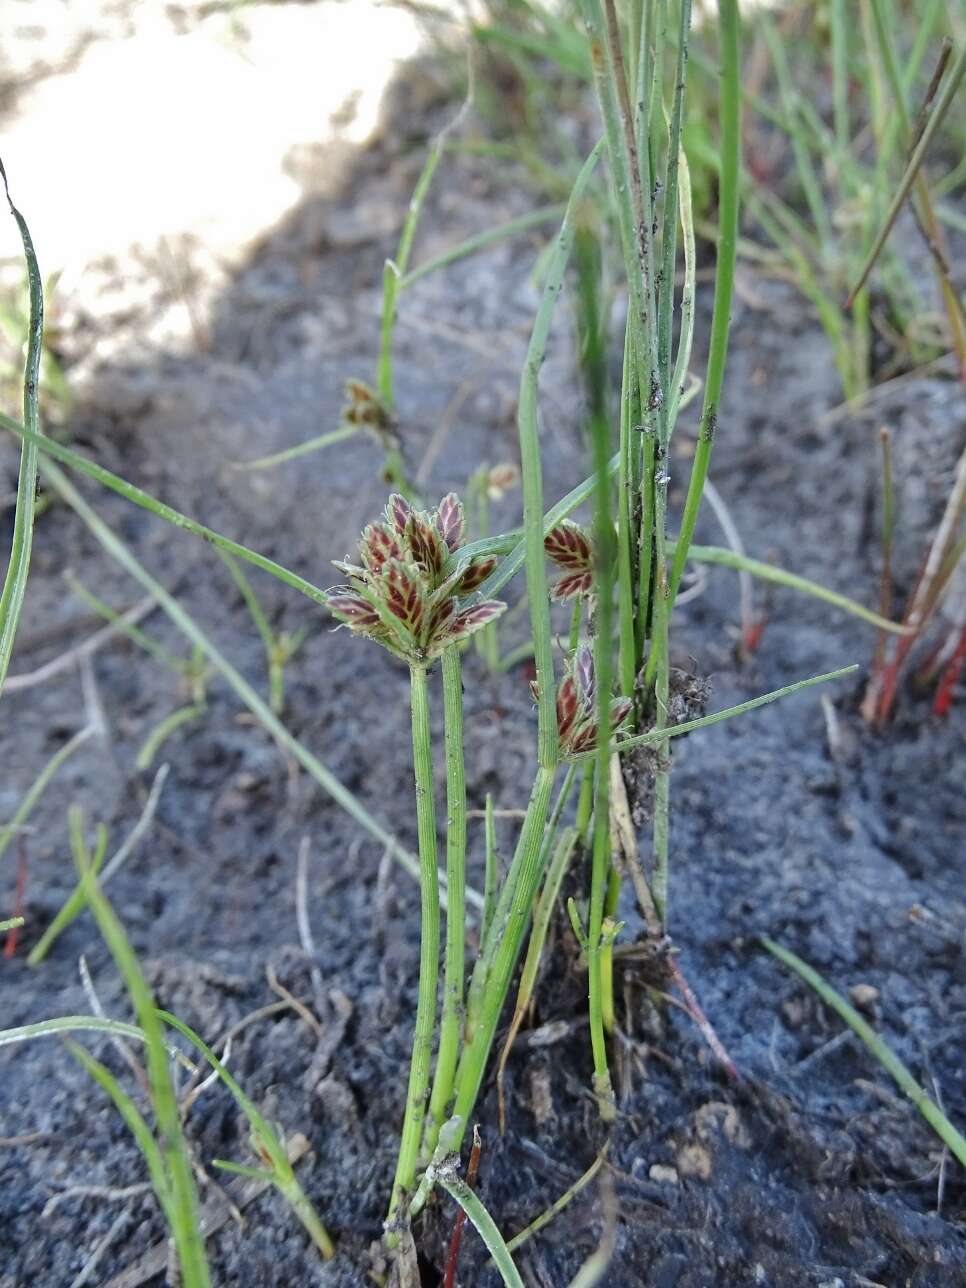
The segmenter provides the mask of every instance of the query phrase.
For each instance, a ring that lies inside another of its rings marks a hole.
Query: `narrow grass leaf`
[[[35,510],[39,457],[36,443],[24,442],[22,446],[10,554],[0,599],[0,693],[3,688],[21,612],[29,570]],[[0,161],[0,171],[10,211],[18,227],[26,262],[30,304],[23,395],[23,423],[32,434],[39,435],[39,394],[40,366],[43,349],[43,284],[30,233],[24,218],[11,199],[5,169]]]
[[[767,950],[802,978],[821,998],[824,1002],[842,1018],[899,1086],[962,1166],[966,1169],[966,1138],[956,1128],[915,1079],[907,1067],[868,1023],[843,996],[830,986],[820,974],[795,954],[764,935],[760,940]]]

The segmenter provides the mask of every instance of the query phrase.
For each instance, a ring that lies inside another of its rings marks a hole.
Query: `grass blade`
[[[524,1288],[524,1283],[514,1264],[506,1243],[492,1218],[479,1197],[459,1175],[454,1164],[448,1160],[438,1164],[434,1162],[428,1170],[431,1184],[438,1184],[458,1203],[476,1229],[487,1248],[506,1288]]]
[[[167,1044],[154,1001],[126,933],[91,871],[90,859],[82,833],[82,814],[73,806],[70,812],[72,846],[83,889],[101,932],[127,988],[145,1039],[153,1105],[160,1143],[160,1153],[170,1193],[167,1216],[177,1248],[185,1288],[208,1288],[210,1282],[204,1246],[200,1230],[196,1190],[170,1071]]]
[[[719,0],[719,26],[721,42],[720,118],[722,131],[719,188],[719,228],[712,326],[703,406],[698,440],[670,578],[668,612],[672,609],[686,562],[696,523],[705,479],[708,473],[718,414],[729,338],[736,255],[740,188],[741,110],[740,25],[737,0]]]
[[[918,176],[921,166],[939,128],[953,103],[966,71],[966,44],[959,52],[942,88],[928,121],[914,150],[878,233],[846,301],[845,307],[849,308],[866,281]]]
[[[198,1034],[176,1016],[160,1009],[156,1014],[160,1020],[184,1036],[205,1058],[231,1093],[248,1122],[257,1149],[272,1164],[271,1180],[287,1200],[325,1258],[329,1259],[336,1253],[331,1239],[297,1180],[286,1149],[274,1129],[223,1063]]]
[[[85,1032],[100,1032],[143,1042],[144,1035],[141,1029],[125,1022],[93,1016],[72,1015],[54,1018],[0,1031],[0,1047],[47,1036],[58,1036],[64,1033]]]
[[[116,1078],[105,1065],[96,1059],[79,1044],[66,1038],[65,1046],[91,1077],[108,1095],[125,1124],[131,1132],[145,1160],[153,1187],[166,1218],[171,1222],[171,1196],[169,1183],[161,1151],[146,1121]]]
[[[361,427],[357,425],[343,425],[338,428],[275,453],[247,462],[235,462],[234,468],[241,471],[255,471],[270,468],[351,438],[361,432]]]
[[[95,726],[89,725],[70,738],[48,761],[24,796],[9,823],[0,829],[0,858],[15,834],[26,822],[35,805],[49,783],[63,763],[96,732]]]
[[[539,371],[545,355],[553,314],[572,246],[584,194],[600,156],[602,144],[598,142],[582,167],[571,193],[553,254],[547,266],[543,293],[529,343],[520,389],[518,416],[524,508],[524,542],[527,586],[538,694],[538,761],[545,768],[551,768],[557,761],[557,729],[551,628],[544,551],[545,525],[537,407]]]
[[[565,208],[562,202],[535,210],[475,235],[403,275],[399,283],[399,290],[405,289],[426,276],[500,240],[559,219],[563,216]]]
[[[430,725],[427,672],[425,667],[413,664],[410,669],[412,743],[420,862],[420,948],[418,993],[410,1069],[398,1158],[387,1217],[387,1227],[394,1221],[405,1196],[413,1190],[419,1152],[423,1138],[436,1014],[439,959],[439,902],[436,819],[434,793],[434,772]],[[447,906],[455,917],[461,912],[454,902]]]
[[[270,559],[190,518],[92,461],[58,443],[31,432],[9,417],[0,414],[0,425],[28,443],[34,444],[46,455],[78,471],[133,503],[164,519],[175,527],[199,537],[220,549],[269,573],[315,602],[324,606],[328,597],[324,590]]]
[[[795,954],[764,935],[760,940],[767,950],[797,974],[818,994],[821,999],[843,1019],[895,1081],[901,1090],[911,1101],[962,1166],[966,1169],[966,1140],[915,1079],[907,1067],[849,1002],[826,982],[821,975]]]
[[[836,670],[796,682],[716,713],[661,729],[655,729],[612,743],[610,751],[621,753],[636,747],[649,745],[727,720],[812,686],[841,678],[858,670],[857,663]],[[576,762],[583,762],[593,758],[597,752],[592,751],[580,753],[567,759]]]
[[[0,692],[3,687],[19,622],[30,564],[36,497],[39,456],[36,444],[24,442],[22,446],[10,555],[0,599]],[[39,419],[38,415],[40,366],[43,349],[43,284],[28,227],[22,215],[11,199],[5,171],[0,161],[0,171],[10,211],[17,224],[23,247],[28,279],[30,306],[23,394],[23,423],[32,434],[39,434]]]

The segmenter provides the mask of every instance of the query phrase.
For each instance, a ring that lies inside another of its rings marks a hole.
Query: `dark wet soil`
[[[604,1282],[615,1287],[966,1285],[966,1188],[962,1172],[864,1049],[757,942],[763,932],[802,954],[843,991],[857,988],[877,1027],[958,1122],[965,1122],[964,710],[940,722],[912,692],[903,692],[894,726],[874,734],[856,714],[874,642],[871,627],[790,592],[755,593],[768,625],[751,661],[736,660],[737,579],[719,568],[678,621],[675,646],[685,666],[711,681],[713,708],[855,660],[862,677],[829,690],[827,711],[815,690],[677,742],[674,752],[671,923],[682,966],[745,1080],[739,1089],[724,1080],[687,1016],[649,1001],[642,964],[630,953],[618,967],[620,1111],[609,1158],[610,1195],[595,1182],[518,1255],[527,1284],[562,1287],[608,1231],[617,1242]],[[314,1010],[322,1036],[291,1011],[252,1022],[231,1045],[231,1069],[269,1117],[313,1144],[298,1173],[339,1245],[336,1260],[323,1266],[281,1200],[267,1194],[209,1241],[217,1285],[365,1285],[381,1228],[401,1111],[418,961],[416,886],[310,780],[295,771],[216,677],[203,718],[179,730],[162,749],[171,767],[153,830],[108,888],[161,1002],[211,1039],[275,999],[270,975]],[[375,447],[360,439],[262,475],[229,468],[336,425],[346,376],[372,378],[382,268],[423,156],[417,139],[402,157],[379,147],[361,157],[337,201],[309,203],[267,239],[218,304],[207,350],[110,363],[70,417],[74,445],[179,507],[323,583],[384,499]],[[825,338],[788,289],[748,277],[743,283],[712,474],[750,551],[874,604],[878,577],[874,493],[879,424],[895,432],[901,509],[897,597],[908,591],[966,429],[961,393],[941,375],[904,382],[860,414],[826,416],[841,399]],[[0,1286],[67,1288],[114,1225],[114,1238],[89,1282],[107,1285],[164,1235],[153,1197],[71,1193],[79,1185],[122,1189],[145,1181],[143,1161],[115,1112],[55,1039],[4,1050],[0,1069]],[[402,303],[396,358],[399,420],[407,459],[432,494],[463,486],[474,467],[515,459],[515,390],[535,302],[537,238],[500,246],[422,282]],[[78,919],[36,971],[24,956],[72,887],[65,808],[76,800],[120,842],[139,814],[152,776],[132,769],[145,734],[184,700],[175,675],[123,641],[97,652],[91,667],[107,730],[68,761],[34,813],[22,845],[28,924],[13,958],[0,962],[3,1027],[91,1009],[77,975],[83,953],[107,1013],[128,1014],[112,964],[87,915]],[[569,932],[560,924],[532,1021],[508,1064],[508,1133],[499,1137],[492,1086],[480,1102],[482,1197],[507,1235],[520,1230],[580,1176],[604,1143],[592,1100],[582,980]],[[288,673],[287,724],[404,843],[415,844],[405,674],[378,649],[333,631],[310,603],[260,577],[256,583],[277,624],[309,635]],[[61,579],[67,568],[120,609],[140,596],[69,509],[55,504],[38,525],[30,593],[12,673],[26,673],[85,637],[95,625]],[[226,571],[207,548],[86,484],[103,515],[256,687],[266,686],[262,648]],[[532,764],[534,723],[525,667],[493,676],[470,654],[466,675],[469,805],[521,809]],[[86,720],[80,677],[74,669],[43,686],[4,695],[0,816],[7,818],[43,763]],[[418,252],[422,258],[528,205],[517,179],[463,158],[431,195]],[[566,316],[542,378],[548,498],[584,475]],[[250,1157],[235,1103],[214,1086],[192,1108],[187,1127],[198,1160]],[[418,1230],[424,1284],[438,1284],[454,1213],[441,1204]],[[296,854],[303,835],[311,840],[309,915],[318,952],[313,962],[299,945],[295,913]],[[496,1284],[472,1230],[463,1237],[460,1284]],[[684,487],[694,413],[683,418],[671,489]],[[142,626],[176,654],[186,647],[159,611]],[[497,505],[495,521],[516,521],[518,495]],[[13,896],[14,847],[3,875],[4,912]],[[101,1059],[123,1072],[112,1046],[96,1043]],[[709,511],[699,536],[722,541]]]

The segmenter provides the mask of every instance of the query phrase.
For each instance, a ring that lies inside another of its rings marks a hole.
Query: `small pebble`
[[[860,1010],[871,1011],[879,998],[879,990],[872,985],[861,983],[850,987],[849,992],[851,999]]]

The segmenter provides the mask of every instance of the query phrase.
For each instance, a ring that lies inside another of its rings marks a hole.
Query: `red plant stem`
[[[768,621],[767,615],[763,615],[756,621],[748,624],[744,631],[743,645],[746,655],[752,655],[758,648]]]
[[[25,903],[25,895],[28,865],[26,844],[24,838],[20,837],[18,841],[18,857],[16,889],[13,914],[15,918],[23,916]],[[8,931],[3,954],[5,959],[11,959],[15,954],[17,948],[19,927],[15,926]]]
[[[933,707],[934,714],[938,716],[947,716],[952,704],[954,691],[960,675],[966,662],[966,625],[960,632],[959,640],[954,653],[943,673],[936,691]]]
[[[727,1051],[717,1035],[681,970],[679,964],[673,956],[667,958],[667,969],[669,976],[681,994],[686,1008],[718,1062],[734,1082],[742,1082],[741,1076]]]
[[[443,1288],[454,1288],[459,1252],[467,1213],[460,1207],[457,1212],[448,1252]],[[473,1140],[466,1178],[467,1184],[472,1188],[476,1183],[481,1147],[481,1142],[478,1128],[474,1126]]]

